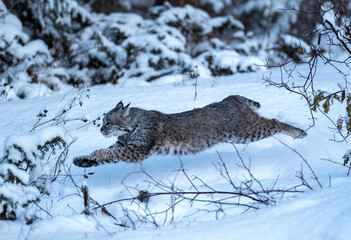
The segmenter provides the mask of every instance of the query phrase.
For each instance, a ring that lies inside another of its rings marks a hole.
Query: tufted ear
[[[129,115],[130,105],[132,103],[127,104],[124,108],[123,106],[122,110],[125,112],[123,112],[123,116],[126,117]]]
[[[122,101],[120,101],[116,106],[115,108],[124,108]]]

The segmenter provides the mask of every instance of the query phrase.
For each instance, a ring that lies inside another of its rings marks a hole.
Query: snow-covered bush
[[[75,34],[90,23],[90,13],[73,0],[23,0],[7,1],[8,6],[11,10],[10,14],[1,0],[0,1],[0,26],[0,62],[2,59],[4,64],[0,64],[0,100],[9,100],[17,98],[31,98],[40,95],[48,95],[55,91],[59,91],[65,89],[66,83],[76,84],[77,80],[86,76],[79,73],[79,70],[72,67],[67,55],[72,39],[75,39]]]
[[[264,63],[263,61],[256,57],[251,57],[241,56],[234,50],[223,50],[219,51],[207,52],[199,56],[204,59],[213,76],[230,75],[240,72],[252,72],[257,70],[263,67]]]
[[[225,42],[233,39],[233,34],[238,31],[242,31],[244,27],[240,21],[236,20],[231,16],[211,18],[205,11],[193,7],[187,4],[184,8],[178,7],[173,7],[166,3],[164,6],[154,8],[150,10],[150,14],[151,19],[155,19],[156,22],[168,25],[177,29],[182,33],[186,40],[186,52],[192,56],[197,55],[196,46],[201,43],[209,40],[213,38],[218,38]]]
[[[92,0],[89,2],[92,10],[96,12],[99,12],[107,14],[114,12],[129,12],[131,9],[131,5],[130,0],[107,0],[109,1],[103,0]]]
[[[298,47],[303,47],[305,54],[309,49],[308,45],[300,38],[297,36],[302,36],[304,29],[313,28],[317,25],[317,19],[313,19],[313,21],[301,23],[302,19],[299,10],[303,9],[307,12],[317,11],[314,7],[318,1],[310,1],[307,3],[304,1],[291,1],[285,0],[281,1],[261,0],[242,0],[238,12],[238,17],[244,24],[247,31],[251,32],[256,38],[260,38],[262,42],[262,46],[267,53],[269,61],[276,64],[284,62],[291,59],[297,62],[301,61],[302,54],[296,51]]]
[[[122,83],[128,81],[150,81],[169,74],[182,74],[190,72],[197,66],[201,74],[210,74],[214,76],[225,75],[258,70],[265,59],[273,59],[278,62],[282,59],[292,58],[298,61],[299,54],[293,51],[297,42],[304,44],[290,33],[291,24],[296,23],[298,15],[290,14],[284,15],[279,9],[291,7],[289,1],[271,1],[243,0],[237,2],[238,9],[232,15],[211,17],[209,13],[189,5],[182,7],[173,7],[168,3],[148,9],[148,18],[144,19],[139,15],[131,13],[112,13],[108,15],[91,13],[91,6],[84,1],[72,0],[17,0],[6,2],[18,18],[8,12],[2,3],[3,12],[0,18],[3,27],[0,31],[2,38],[0,45],[0,59],[4,59],[3,67],[0,67],[0,85],[2,99],[24,98],[47,94],[64,88],[66,82],[75,86],[108,83]],[[215,14],[229,12],[229,8],[233,7],[233,2],[225,0],[219,1],[202,0],[199,6],[205,9],[210,7]],[[279,54],[266,54],[272,51],[282,52]],[[16,31],[9,31],[11,24]],[[125,1],[113,1],[113,3],[121,3]]]
[[[40,201],[40,194],[50,194],[52,186],[52,182],[57,178],[57,161],[52,160],[57,150],[66,146],[65,135],[62,129],[55,127],[45,128],[33,134],[23,136],[11,135],[5,140],[4,155],[0,163],[0,220],[24,220],[28,223],[33,222],[36,218],[35,211],[31,208],[31,204]]]
[[[143,30],[123,41],[122,45],[126,50],[128,54],[127,61],[128,77],[144,76],[145,81],[151,81],[151,78],[159,75],[175,73],[176,71],[183,72],[191,68],[191,57],[186,53],[185,48],[186,41],[183,35],[176,29],[161,23],[149,21],[145,21]]]
[[[10,164],[19,169],[25,171],[29,174],[29,178],[27,182],[31,185],[37,187],[42,194],[49,194],[51,191],[51,184],[54,178],[54,170],[56,163],[52,158],[54,157],[57,150],[66,146],[65,137],[63,130],[57,127],[51,127],[49,128],[44,128],[32,134],[23,136],[12,135],[7,138],[5,142],[4,153],[2,164]]]
[[[20,19],[27,32],[29,32],[32,39],[40,38],[48,45],[55,57],[65,57],[65,52],[69,46],[69,42],[73,36],[72,35],[91,23],[91,15],[85,8],[81,6],[74,0],[15,0],[8,3],[9,7]]]
[[[200,6],[206,10],[214,12],[216,14],[218,14],[222,12],[227,8],[233,5],[231,0],[200,0]]]
[[[251,61],[258,52],[258,43],[254,48],[251,40],[249,43],[253,46],[247,46],[243,25],[232,17],[220,17],[212,18],[205,12],[188,5],[183,8],[170,6],[167,2],[165,5],[151,8],[149,12],[150,19],[144,19],[138,15],[129,13],[115,13],[108,15],[94,15],[95,20],[91,26],[87,26],[78,36],[71,46],[69,51],[71,62],[74,66],[75,71],[79,73],[80,78],[75,80],[76,85],[85,82],[96,84],[110,82],[115,83],[140,79],[147,81],[151,81],[165,75],[170,74],[190,72],[197,65],[201,64],[215,75],[221,75],[224,71],[212,71],[213,66],[208,65],[208,61],[196,58],[203,53],[210,52],[216,55],[220,55],[222,50],[230,51],[234,62],[242,62],[246,67],[234,65],[230,67],[234,71],[228,71],[223,74],[233,74],[240,71],[253,71],[258,69],[255,65],[258,61]],[[228,68],[227,64],[221,68]]]
[[[14,15],[9,13],[1,1],[0,2],[0,63],[0,100],[10,100],[18,97],[21,98],[31,98],[40,95],[50,94],[54,90],[59,90],[63,84],[57,70],[51,66],[53,59],[47,45],[41,40],[30,40],[30,37],[23,31],[21,21]]]
[[[13,164],[4,163],[0,165],[0,220],[24,220],[28,223],[32,222],[36,218],[35,213],[28,208],[31,204],[39,201],[39,190],[33,186],[29,186],[29,174],[24,170],[19,169]]]
[[[304,54],[309,54],[310,52],[310,46],[302,40],[291,35],[285,34],[281,34],[283,35],[280,35],[277,41],[277,46],[280,50],[278,54],[281,58],[286,60],[286,61],[290,59],[294,60],[296,62],[300,62],[304,59],[306,55]]]
[[[190,57],[184,54],[185,48],[185,40],[182,34],[176,29],[153,21],[143,20],[140,16],[133,14],[115,13],[108,16],[97,16],[98,20],[91,26],[82,31],[77,40],[70,48],[70,53],[72,57],[72,63],[77,65],[79,69],[87,75],[86,79],[94,84],[110,82],[117,83],[120,78],[128,79],[135,77],[143,77],[146,81],[156,75],[163,74],[165,70],[169,74],[177,70],[172,66],[178,66],[178,68],[183,68],[188,65],[187,61]]]
[[[254,44],[245,34],[245,27],[240,21],[235,19],[231,16],[227,16],[211,18],[205,11],[187,5],[183,8],[175,7],[166,4],[163,6],[154,8],[150,10],[150,15],[156,22],[165,24],[177,29],[182,33],[185,39],[185,52],[191,59],[193,57],[192,66],[203,64],[215,76],[233,74],[240,71],[254,71],[258,69],[256,65],[258,63],[263,65],[261,61],[257,58],[259,51],[259,43]],[[237,66],[239,62],[244,63],[245,66]]]
[[[102,15],[96,16],[96,20],[92,26],[87,27],[79,34],[77,38],[72,44],[69,50],[71,61],[81,73],[82,78],[75,80],[78,84],[85,82],[94,84],[110,82],[117,83],[118,79],[123,75],[123,69],[125,68],[127,60],[127,52],[121,45],[123,40],[135,34],[139,29],[139,27],[142,23],[142,18],[137,15],[131,14],[126,14],[116,13],[108,16]]]

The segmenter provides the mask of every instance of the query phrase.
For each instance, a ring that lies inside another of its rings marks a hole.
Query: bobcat
[[[121,161],[128,162],[140,162],[154,153],[161,154],[193,154],[203,150],[221,142],[246,143],[256,141],[273,135],[277,133],[282,133],[290,136],[294,138],[302,138],[307,135],[303,130],[281,122],[275,119],[267,119],[258,115],[255,111],[260,107],[259,103],[238,95],[232,95],[219,102],[210,104],[202,108],[175,114],[166,114],[156,111],[150,111],[137,108],[130,108],[130,104],[124,106],[121,100],[117,106],[105,115],[101,129],[102,134],[108,137],[117,136],[118,140],[115,144],[106,149],[99,149],[86,156],[81,156],[74,158],[74,164],[80,167],[86,167],[97,166],[106,163],[117,162]]]

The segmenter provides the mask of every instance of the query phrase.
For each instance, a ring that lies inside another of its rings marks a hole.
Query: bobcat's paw
[[[98,165],[97,161],[91,158],[91,156],[78,156],[80,157],[75,157],[73,160],[74,165],[78,166],[79,167],[85,168],[89,167],[96,166]]]

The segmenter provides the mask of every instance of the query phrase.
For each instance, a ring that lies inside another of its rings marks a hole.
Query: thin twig
[[[288,145],[277,138],[273,136],[273,138],[292,151],[298,155],[304,162],[310,170],[314,177],[314,178],[320,187],[320,188],[324,188],[323,187],[314,171],[308,162],[296,149],[292,148]]]

